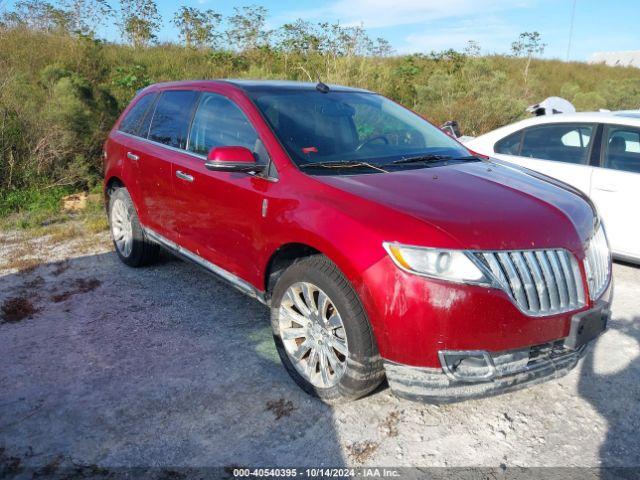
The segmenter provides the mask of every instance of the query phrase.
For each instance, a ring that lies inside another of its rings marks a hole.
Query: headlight
[[[394,262],[398,267],[410,273],[457,282],[483,284],[490,284],[491,282],[483,272],[469,256],[466,252],[457,250],[449,250],[418,247],[384,242],[384,246]]]

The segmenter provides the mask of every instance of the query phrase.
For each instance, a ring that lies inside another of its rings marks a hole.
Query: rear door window
[[[151,113],[150,111],[157,94],[151,93],[143,96],[134,104],[120,124],[119,130],[125,133],[141,137],[146,137],[148,128],[148,121],[150,118]]]
[[[578,164],[587,164],[592,139],[595,126],[591,124],[563,124],[560,123],[530,127],[524,130],[520,152],[519,156]]]
[[[188,131],[194,105],[200,93],[193,91],[165,91],[161,95],[155,109],[149,130],[149,134],[148,138],[153,141],[173,147],[182,149],[186,148]]]
[[[637,173],[640,173],[640,129],[631,127],[608,125],[605,130],[603,167],[618,170]]]

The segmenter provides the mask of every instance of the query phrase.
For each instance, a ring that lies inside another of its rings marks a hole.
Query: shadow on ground
[[[638,441],[640,433],[640,382],[640,355],[629,357],[628,352],[640,350],[640,317],[615,319],[615,330],[609,330],[608,335],[615,335],[615,339],[609,341],[605,347],[590,351],[583,361],[578,386],[579,395],[589,402],[599,415],[607,421],[606,437],[600,448],[600,462],[602,466],[613,467],[635,467],[633,474],[637,475],[640,464],[640,451],[638,451]],[[611,470],[602,472],[604,478],[619,478],[623,472]],[[596,358],[600,355],[605,358]]]
[[[34,310],[24,318],[0,324],[0,459],[6,472],[29,468],[58,469],[70,464],[107,467],[136,466],[156,467],[207,466],[344,465],[344,461],[334,428],[332,410],[303,393],[289,378],[279,362],[270,333],[267,308],[196,268],[166,255],[157,266],[135,270],[123,266],[112,252],[41,266],[29,272],[0,277],[0,305],[11,299],[25,299]]]

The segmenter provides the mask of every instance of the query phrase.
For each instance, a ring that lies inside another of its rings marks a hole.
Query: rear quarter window
[[[128,134],[142,137],[146,137],[148,128],[148,120],[150,119],[151,111],[150,111],[157,94],[153,93],[149,93],[137,100],[121,122],[119,126],[119,130]]]
[[[511,155],[518,155],[519,153],[522,134],[522,130],[516,132],[511,134],[497,142],[494,147],[494,152],[497,153]]]

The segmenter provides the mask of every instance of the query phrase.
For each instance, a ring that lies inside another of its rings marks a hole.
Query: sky
[[[539,31],[546,46],[543,57],[586,61],[593,52],[607,51],[640,50],[640,0],[575,0],[574,24],[570,50],[568,51],[574,0],[306,0],[286,1],[264,0],[235,1],[231,0],[194,0],[183,2],[156,0],[165,22],[158,36],[160,41],[177,40],[177,31],[170,21],[175,11],[182,5],[214,10],[226,16],[233,14],[233,7],[260,4],[269,10],[269,27],[274,28],[299,18],[315,22],[323,21],[336,22],[346,25],[362,24],[372,38],[383,37],[390,41],[397,53],[427,53],[451,48],[462,50],[469,39],[479,42],[483,54],[508,53],[512,42],[524,31]],[[111,40],[118,40],[117,32],[109,32],[105,35]],[[11,6],[12,0],[4,3]]]

